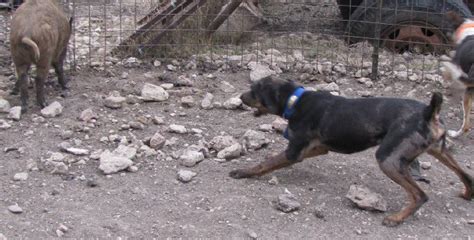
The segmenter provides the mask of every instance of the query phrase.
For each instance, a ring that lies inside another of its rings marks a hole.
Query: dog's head
[[[251,90],[244,93],[240,97],[243,103],[249,106],[258,109],[253,113],[257,117],[262,115],[269,114],[282,115],[288,98],[293,92],[297,87],[293,82],[284,80],[276,79],[270,78],[272,77],[267,77],[251,85]]]
[[[454,11],[450,11],[446,13],[446,16],[448,20],[451,24],[453,28],[453,29],[457,29],[463,22],[464,24],[465,19],[456,12]]]

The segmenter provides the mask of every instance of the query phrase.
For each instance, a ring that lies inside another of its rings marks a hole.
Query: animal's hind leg
[[[454,159],[450,153],[445,150],[447,149],[441,148],[432,148],[428,150],[429,154],[436,158],[442,163],[450,169],[455,172],[455,173],[461,180],[465,186],[465,190],[461,195],[461,197],[467,200],[470,200],[474,198],[474,181],[472,177],[464,171]]]
[[[28,92],[28,77],[27,75],[29,66],[17,66],[16,68],[17,80],[14,88],[12,94],[18,94],[18,92],[20,92],[21,106],[22,108],[21,110],[24,114],[27,110],[28,106],[28,97],[29,99]]]
[[[472,104],[472,99],[474,96],[474,88],[467,88],[464,94],[463,99],[462,105],[463,107],[463,121],[462,125],[460,129],[456,131],[452,130],[449,130],[448,133],[449,136],[455,138],[460,136],[464,133],[468,132],[470,128],[471,124],[470,123],[470,115]]]
[[[36,88],[36,92],[37,104],[42,108],[46,107],[47,105],[47,103],[45,99],[44,88],[45,82],[47,78],[48,74],[48,70],[49,71],[47,67],[39,67],[38,65],[37,70],[37,76],[35,80]]]
[[[425,150],[426,142],[422,136],[416,133],[408,137],[402,138],[404,141],[399,141],[403,135],[397,135],[388,133],[388,138],[383,141],[376,153],[376,157],[380,168],[388,177],[403,188],[406,192],[408,196],[409,204],[400,211],[385,218],[382,223],[388,226],[395,226],[403,222],[408,217],[413,214],[428,200],[427,196],[416,183],[412,177],[409,170],[409,166],[414,159]],[[391,139],[390,136],[394,136]]]

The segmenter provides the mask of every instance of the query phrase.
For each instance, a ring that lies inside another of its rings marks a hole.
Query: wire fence
[[[215,63],[215,69],[225,70],[235,65],[245,67],[251,62],[266,63],[273,72],[299,72],[301,80],[326,79],[330,80],[342,76],[361,78],[387,77],[413,81],[440,81],[439,66],[439,56],[448,53],[452,48],[450,41],[451,25],[445,13],[452,10],[464,17],[471,17],[470,5],[474,1],[450,0],[310,0],[209,0],[68,0],[63,2],[65,11],[74,18],[73,33],[70,43],[67,61],[72,69],[80,69],[86,67],[105,69],[110,66],[132,64],[132,57],[165,61],[178,60],[187,64],[189,68],[198,66],[201,61]],[[0,43],[8,49],[8,39],[10,12],[3,11],[0,16]],[[0,49],[0,64],[6,65],[10,53]],[[225,12],[234,4],[236,9]]]

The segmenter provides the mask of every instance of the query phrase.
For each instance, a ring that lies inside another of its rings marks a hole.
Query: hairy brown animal
[[[13,17],[11,24],[11,32],[10,37],[12,58],[16,68],[17,80],[14,89],[12,93],[17,95],[20,91],[23,112],[27,111],[28,103],[27,78],[28,71],[33,63],[37,68],[37,74],[35,79],[37,103],[42,108],[47,105],[44,94],[44,83],[47,78],[50,67],[54,67],[55,71],[58,76],[58,81],[63,90],[67,90],[67,81],[64,75],[63,64],[66,55],[68,42],[71,34],[71,28],[72,18],[68,20],[65,14],[55,0],[27,0],[18,8]]]

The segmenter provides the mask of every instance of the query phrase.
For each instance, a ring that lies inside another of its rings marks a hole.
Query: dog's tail
[[[438,92],[434,92],[432,96],[430,104],[424,109],[424,113],[423,113],[425,121],[431,121],[439,118],[439,114],[441,109],[442,101],[443,103],[443,98],[442,94]]]
[[[27,45],[33,50],[34,56],[34,60],[36,64],[39,61],[40,57],[40,51],[38,46],[31,38],[27,37],[23,37],[21,41],[22,41],[22,43]]]

